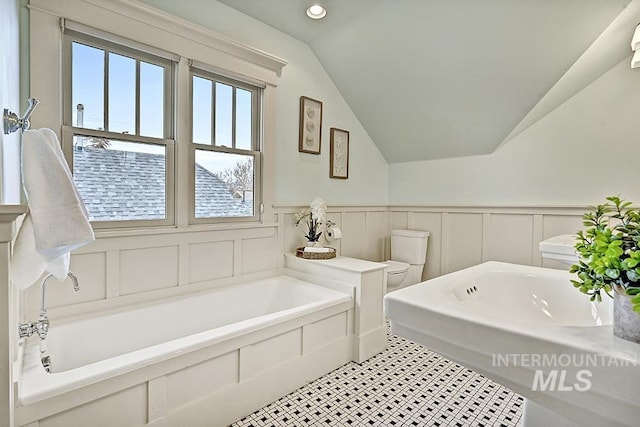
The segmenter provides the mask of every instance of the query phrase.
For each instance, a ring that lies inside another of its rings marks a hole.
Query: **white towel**
[[[19,288],[25,288],[31,285],[46,271],[53,274],[59,280],[64,280],[69,272],[70,252],[94,240],[93,230],[88,220],[88,214],[74,183],[73,178],[65,160],[55,133],[51,129],[26,130],[23,135],[22,150],[22,171],[24,188],[29,206],[29,211],[18,234],[12,259],[12,280]]]

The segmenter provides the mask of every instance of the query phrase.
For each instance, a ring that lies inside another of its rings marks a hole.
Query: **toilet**
[[[391,260],[385,261],[388,266],[387,271],[387,292],[391,291],[421,282],[423,269],[426,261],[427,247],[429,232],[425,231],[409,230],[400,230],[396,229],[391,231]]]

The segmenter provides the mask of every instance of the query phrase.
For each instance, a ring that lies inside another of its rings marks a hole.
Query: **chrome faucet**
[[[42,282],[41,297],[41,303],[38,321],[30,321],[25,323],[19,324],[19,337],[29,337],[35,333],[37,333],[41,340],[45,339],[48,333],[49,323],[45,302],[46,288],[46,282],[54,275],[49,273]],[[74,290],[79,292],[79,284],[77,278],[73,273],[69,272],[67,276],[72,280]]]

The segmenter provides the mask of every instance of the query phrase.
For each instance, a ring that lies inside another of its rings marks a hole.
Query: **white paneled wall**
[[[343,237],[340,241],[327,242],[322,235],[321,243],[326,246],[334,247],[339,255],[374,261],[379,261],[383,259],[388,251],[387,247],[389,243],[388,234],[388,211],[386,207],[372,206],[347,206],[333,207],[329,206],[326,217],[337,225],[343,232]],[[304,245],[305,241],[304,235],[307,231],[305,224],[301,222],[297,228],[295,224],[295,213],[309,208],[304,206],[276,206],[276,221],[279,225],[282,236],[282,252],[294,252],[296,248]]]
[[[265,225],[240,227],[234,226],[180,230],[172,229],[166,230],[121,232],[120,236],[112,232],[99,233],[96,241],[72,254],[71,269],[77,276],[80,283],[80,292],[74,292],[71,283],[60,284],[54,279],[49,280],[45,304],[55,314],[66,315],[168,296],[271,274],[277,271],[282,252],[278,246],[277,225]],[[26,292],[27,307],[24,314],[25,318],[32,318],[37,315],[40,299],[40,286],[32,286]]]
[[[574,233],[583,228],[581,218],[586,207],[409,207],[389,207],[389,229],[398,228],[425,230],[430,232],[427,261],[423,275],[424,280],[483,262],[493,260],[513,263],[556,268],[567,268],[563,265],[542,259],[538,247],[540,241],[555,235]]]
[[[335,248],[340,255],[375,261],[382,261],[390,258],[390,230],[395,229],[408,229],[425,230],[430,232],[426,265],[423,274],[424,280],[490,260],[557,268],[566,268],[561,265],[541,258],[538,247],[540,241],[555,235],[573,233],[582,228],[582,215],[587,207],[433,207],[415,206],[389,207],[367,206],[329,206],[327,217],[343,230],[343,239],[338,242],[321,242]],[[306,207],[279,206],[277,220],[284,236],[283,250],[289,252],[304,244],[303,235],[306,229],[302,223],[297,229],[294,224],[294,214]]]
[[[306,206],[275,206],[274,224],[257,226],[235,226],[200,229],[129,232],[120,236],[103,232],[97,241],[73,254],[71,268],[80,279],[81,291],[74,292],[70,283],[60,284],[51,279],[47,292],[47,306],[53,309],[52,314],[66,315],[198,290],[276,273],[283,265],[283,253],[293,252],[295,248],[304,245],[305,224],[296,227],[294,215]],[[425,230],[430,232],[426,265],[423,274],[424,280],[489,260],[558,268],[566,267],[541,258],[538,248],[539,241],[558,234],[573,233],[582,228],[581,217],[587,207],[445,207],[329,206],[327,217],[343,230],[343,238],[336,242],[320,241],[325,245],[334,247],[339,255],[374,261],[383,261],[390,258],[390,231],[395,228]],[[36,318],[40,300],[40,286],[33,286],[27,290],[27,303],[23,318]]]

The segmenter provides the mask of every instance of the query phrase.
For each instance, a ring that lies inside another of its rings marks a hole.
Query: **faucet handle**
[[[37,332],[41,340],[45,340],[46,339],[49,327],[49,322],[48,318],[44,317],[46,318],[41,319],[35,324]]]
[[[27,323],[22,323],[18,325],[19,331],[19,338],[30,337],[33,333],[35,328],[33,322],[25,322]]]

